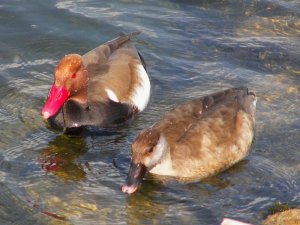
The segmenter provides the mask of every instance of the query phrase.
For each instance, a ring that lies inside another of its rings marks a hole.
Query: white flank
[[[140,83],[136,85],[135,89],[131,97],[131,99],[135,106],[141,111],[143,111],[147,105],[149,100],[150,94],[150,81],[146,71],[145,71],[144,67],[140,64],[138,64],[135,69],[136,69],[136,74],[138,75]]]
[[[252,104],[253,104],[255,108],[256,106],[257,100],[256,97]]]
[[[107,94],[109,99],[115,102],[119,102],[118,98],[114,92],[110,89],[105,89],[105,90]]]

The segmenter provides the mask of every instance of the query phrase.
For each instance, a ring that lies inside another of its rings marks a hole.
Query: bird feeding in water
[[[214,175],[228,168],[243,159],[249,153],[254,134],[256,103],[256,96],[254,92],[249,92],[247,87],[241,87],[237,88],[233,88],[192,100],[177,106],[151,127],[141,131],[132,144],[132,154],[131,163],[125,185],[121,188],[124,193],[132,194],[138,189],[138,186],[147,172],[155,174],[183,178],[203,178]]]
[[[148,75],[146,71],[146,65],[141,55],[140,55],[131,41],[132,37],[139,34],[139,32],[134,32],[129,34],[125,34],[105,43],[83,55],[73,54],[66,55],[59,63],[55,70],[55,78],[54,83],[51,88],[46,102],[42,110],[43,118],[47,120],[52,127],[60,129],[69,130],[87,126],[106,127],[121,123],[131,118],[138,113],[144,110],[148,103],[150,95],[150,83]]]

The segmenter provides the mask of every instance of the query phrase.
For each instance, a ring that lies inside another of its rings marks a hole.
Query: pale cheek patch
[[[146,72],[144,68],[141,64],[138,64],[135,68],[137,76],[139,77],[139,83],[135,88],[132,96],[131,97],[132,102],[135,104],[140,111],[143,111],[147,105],[149,100],[150,94],[150,81]]]
[[[110,89],[105,89],[105,90],[107,94],[109,99],[115,102],[119,102],[118,98],[114,92]]]
[[[156,164],[160,163],[160,162],[163,158],[166,152],[168,145],[166,140],[164,136],[164,135],[161,134],[160,138],[153,152],[150,157],[147,157],[144,162],[146,167],[151,168],[155,166]]]

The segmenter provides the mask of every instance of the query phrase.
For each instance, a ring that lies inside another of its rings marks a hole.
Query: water
[[[0,224],[177,224],[219,224],[223,217],[230,217],[257,224],[262,223],[270,206],[282,201],[293,207],[300,206],[300,108],[300,5],[298,0],[258,0],[180,1],[176,0],[160,1],[127,0],[117,1],[42,1],[32,0],[27,2],[2,0],[0,6],[0,150]],[[256,138],[249,156],[228,171],[207,180],[182,183],[172,180],[164,180],[160,177],[148,175],[139,192],[130,196],[121,193],[120,186],[125,180],[130,160],[130,144],[141,129],[149,126],[160,118],[162,114],[176,103],[225,88],[240,85],[245,85],[256,91],[258,96]],[[149,106],[137,119],[120,128],[103,130],[92,130],[82,137],[68,137],[47,129],[39,113],[53,80],[52,72],[59,59],[66,54],[73,52],[82,54],[102,43],[115,37],[121,32],[129,32],[141,29],[142,33],[135,40],[135,44],[146,60],[152,85],[152,93]]]

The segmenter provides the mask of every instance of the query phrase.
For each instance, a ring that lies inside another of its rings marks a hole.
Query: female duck
[[[130,40],[134,36],[140,33],[135,32],[126,35],[122,35],[101,45],[82,56],[75,54],[66,55],[60,62],[55,71],[55,80],[50,92],[47,100],[42,110],[43,117],[49,121],[50,125],[56,128],[72,129],[87,126],[96,126],[103,127],[122,122],[130,118],[137,113],[143,111],[148,102],[150,94],[150,82],[145,69],[145,63]]]
[[[238,88],[234,88],[196,99],[178,106],[168,113],[158,122],[151,127],[142,131],[135,140],[132,145],[132,159],[126,184],[122,186],[122,191],[129,194],[135,192],[139,184],[147,171],[155,174],[187,178],[204,178],[215,174],[226,169],[241,160],[248,154],[254,135],[254,131],[256,104],[256,97],[254,92],[248,92],[247,88],[242,87]]]

